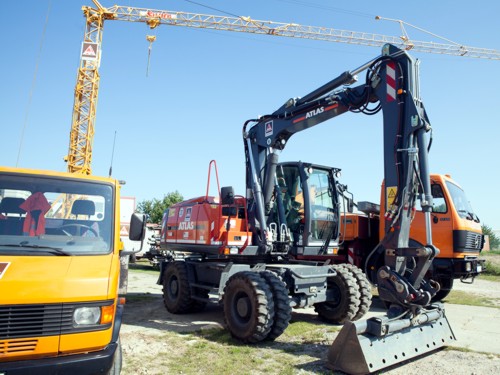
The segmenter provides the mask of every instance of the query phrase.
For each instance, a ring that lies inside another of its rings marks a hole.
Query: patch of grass
[[[483,251],[480,253],[480,257],[483,258],[489,258],[494,260],[496,259],[500,260],[500,250],[493,250],[489,251]]]
[[[184,335],[185,339],[191,341],[182,355],[169,363],[168,373],[198,374],[200,373],[228,375],[236,374],[273,373],[293,373],[293,358],[280,357],[278,361],[276,356],[266,356],[263,348],[259,345],[247,345],[234,342],[224,335],[219,335],[213,330],[207,331],[200,331],[193,334]],[[210,341],[213,339],[217,341]]]
[[[199,337],[203,338],[211,342],[215,342],[221,344],[229,345],[230,344],[235,344],[239,342],[232,338],[228,330],[224,329],[216,328],[206,329],[198,331],[195,334]]]
[[[485,297],[483,296],[479,296],[474,294],[456,290],[452,290],[448,296],[446,297],[444,301],[451,304],[467,305],[472,306],[478,306],[499,308],[499,307],[492,298]]]
[[[488,275],[496,276],[500,276],[500,265],[496,264],[491,261],[487,259],[486,260],[485,269],[483,273],[483,274]]]
[[[287,328],[283,334],[283,339],[291,339],[296,342],[300,342],[304,344],[318,344],[324,342],[327,334],[339,331],[341,327],[326,324],[322,325],[318,325],[317,323],[312,323],[304,321],[292,321]]]
[[[297,366],[307,365],[312,361],[317,362],[317,350],[324,350],[325,334],[339,329],[338,327],[298,321],[291,323],[280,338],[275,341],[265,341],[255,344],[244,344],[233,338],[228,331],[216,328],[187,333],[178,334],[184,342],[183,346],[185,349],[181,355],[169,361],[168,373],[198,374],[204,373],[228,375],[233,374],[292,374],[297,373]]]
[[[500,358],[500,355],[488,352],[477,351],[467,348],[452,346],[447,346],[442,349],[445,351],[456,351],[466,353],[477,353],[486,355],[487,357],[491,359]]]
[[[481,279],[489,281],[500,282],[500,276],[485,274],[484,273],[479,276],[480,280]]]

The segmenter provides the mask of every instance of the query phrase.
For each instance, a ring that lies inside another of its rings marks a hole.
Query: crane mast
[[[69,152],[65,159],[68,164],[68,171],[74,173],[91,174],[92,147],[99,83],[100,48],[104,23],[105,20],[111,20],[146,23],[151,29],[161,25],[188,27],[276,36],[381,47],[388,43],[404,50],[486,59],[500,60],[500,51],[490,49],[465,46],[458,44],[448,44],[410,40],[407,36],[399,37],[321,27],[279,22],[254,20],[249,17],[236,17],[209,15],[176,11],[160,10],[115,5],[108,8],[103,7],[97,0],[92,0],[97,8],[83,6],[82,10],[86,19],[86,28],[84,36],[83,49],[89,49],[90,53],[86,55],[82,52],[76,85],[70,139]]]

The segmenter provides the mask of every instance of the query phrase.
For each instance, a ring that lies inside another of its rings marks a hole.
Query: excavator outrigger
[[[164,216],[161,245],[172,251],[186,251],[196,255],[191,258],[162,264],[159,282],[163,284],[165,305],[172,312],[186,312],[204,302],[210,289],[216,290],[223,301],[226,322],[232,334],[246,342],[254,342],[279,336],[288,324],[290,313],[284,294],[288,293],[289,304],[294,307],[315,306],[319,315],[328,320],[346,323],[328,353],[328,366],[352,374],[369,373],[442,347],[455,339],[441,304],[431,304],[431,299],[439,289],[439,284],[423,277],[439,251],[432,243],[430,220],[432,200],[428,161],[430,123],[419,96],[418,63],[402,50],[388,43],[382,49],[382,55],[352,71],[348,71],[303,97],[289,100],[273,113],[245,123],[243,130],[246,166],[246,198],[235,196],[231,187],[221,188],[219,199],[206,196],[173,205]],[[361,306],[359,288],[353,301],[357,301],[351,312],[337,315],[345,292],[335,280],[336,275],[350,269],[361,283],[361,276],[350,267],[338,267],[297,261],[297,254],[302,259],[328,253],[339,236],[341,186],[336,179],[337,169],[299,162],[278,163],[279,155],[292,135],[347,112],[373,114],[383,110],[385,190],[392,202],[386,213],[386,234],[367,260],[364,271],[377,286],[379,296],[389,308],[387,316],[353,322],[365,313],[368,305]],[[418,248],[409,247],[409,231],[417,197],[426,216],[427,244]],[[350,87],[361,72],[366,72],[366,81],[358,86]]]

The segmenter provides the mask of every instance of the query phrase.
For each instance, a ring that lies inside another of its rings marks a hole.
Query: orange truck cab
[[[472,282],[474,278],[483,271],[485,261],[478,258],[484,244],[484,240],[479,219],[472,209],[463,189],[449,175],[431,174],[431,188],[433,197],[432,222],[431,227],[433,244],[440,250],[439,255],[435,258],[426,276],[439,282],[441,288],[433,299],[440,300],[447,296],[451,290],[455,279]],[[386,232],[385,221],[380,213],[387,212],[386,202],[391,203],[391,199],[395,194],[394,188],[387,188],[382,184],[380,205],[368,202],[358,202],[358,209],[361,213],[346,213],[341,220],[341,235],[342,245],[336,262],[349,262],[363,268],[371,250],[375,248]],[[411,224],[409,246],[426,245],[426,230],[424,214],[417,206]]]
[[[433,244],[440,250],[440,254],[435,258],[431,269],[432,277],[440,283],[441,289],[436,296],[444,298],[452,288],[454,279],[468,280],[472,279],[483,271],[485,261],[478,258],[484,246],[484,239],[479,218],[474,212],[470,203],[460,185],[452,179],[450,175],[431,174],[431,187],[433,199],[432,220],[431,228]],[[410,240],[417,244],[425,245],[426,240],[424,213],[417,207],[410,231]],[[380,235],[384,234],[385,228],[382,220],[380,227]],[[382,207],[384,207],[386,194],[382,194]]]
[[[122,247],[120,240],[119,182],[113,179],[55,172],[0,167],[0,374],[94,374],[119,374],[121,366],[121,348],[119,338],[124,299],[119,297],[120,276],[127,276],[121,270],[120,254]]]

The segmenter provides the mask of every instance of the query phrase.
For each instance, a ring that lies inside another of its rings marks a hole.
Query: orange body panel
[[[245,218],[238,214],[238,210],[244,208],[244,199],[236,199],[236,207],[224,207],[229,210],[234,209],[230,216],[223,215],[225,212],[215,197],[207,197],[203,196],[179,203],[170,207],[168,211],[168,217],[164,218],[162,233],[162,240],[167,249],[178,250],[180,249],[179,245],[184,245],[182,251],[198,251],[200,246],[208,246],[214,248],[208,252],[219,253],[224,253],[225,249],[229,247],[237,247],[241,248],[251,241],[251,234],[247,232],[247,223]],[[192,245],[189,249],[185,246]]]
[[[367,239],[371,237],[370,224],[370,218],[356,214],[347,214],[345,215],[341,215],[340,223],[340,241],[352,241],[356,239]]]
[[[51,336],[49,337],[41,337],[0,340],[0,363],[5,360],[6,361],[10,359],[20,360],[37,358],[43,356],[54,356],[58,354],[59,336]]]
[[[31,257],[21,256],[16,257],[10,256],[0,256],[0,262],[10,262],[10,267],[1,280],[1,285],[3,290],[12,292],[3,293],[2,304],[44,304],[66,302],[79,302],[111,299],[115,297],[110,291],[109,279],[119,279],[119,264],[112,254],[107,255],[68,257],[57,257],[35,256]]]
[[[60,345],[60,351],[62,354],[69,353],[74,353],[90,351],[96,351],[102,349],[108,345],[111,340],[112,332],[112,327],[102,331],[81,333],[65,335],[61,336]]]

